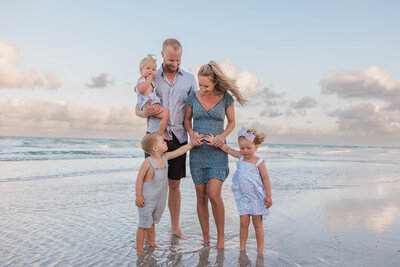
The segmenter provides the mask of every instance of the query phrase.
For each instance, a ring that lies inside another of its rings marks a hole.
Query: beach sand
[[[271,209],[271,215],[264,221],[265,233],[265,253],[257,256],[254,230],[251,225],[246,253],[239,253],[239,218],[230,188],[232,175],[236,164],[230,163],[231,173],[224,185],[222,194],[226,207],[225,249],[222,253],[215,250],[215,227],[211,217],[211,244],[205,248],[202,244],[200,227],[197,219],[195,191],[190,177],[182,180],[181,188],[182,194],[181,227],[188,239],[180,239],[170,235],[169,213],[167,208],[161,221],[156,227],[156,240],[160,248],[154,249],[147,248],[145,255],[138,258],[135,249],[135,235],[138,219],[134,199],[136,171],[62,178],[1,182],[0,266],[149,266],[361,266],[396,266],[400,261],[400,184],[396,169],[385,173],[385,177],[379,176],[380,171],[373,164],[365,170],[365,165],[326,162],[317,165],[313,162],[300,162],[289,166],[283,162],[276,161],[269,164],[274,204]],[[357,172],[362,168],[371,175],[366,179]],[[290,171],[300,169],[304,171],[297,176]],[[301,177],[308,171],[312,180]],[[36,162],[25,162],[27,168]],[[340,165],[336,172],[334,163]],[[53,162],[47,161],[49,167]]]

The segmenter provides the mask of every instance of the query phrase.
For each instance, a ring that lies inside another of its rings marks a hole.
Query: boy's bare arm
[[[165,155],[167,160],[173,159],[181,155],[182,155],[188,151],[192,148],[195,147],[191,144],[187,144],[175,150],[170,152],[166,152]]]
[[[142,207],[145,205],[145,201],[142,194],[143,184],[144,179],[150,166],[150,164],[148,160],[144,160],[144,161],[140,167],[137,177],[135,189],[136,194],[136,198],[135,202],[136,206],[141,207]]]
[[[271,184],[267,169],[264,161],[258,167],[261,176],[263,181],[266,193],[266,197],[264,201],[264,204],[267,205],[267,209],[268,208],[272,206]]]

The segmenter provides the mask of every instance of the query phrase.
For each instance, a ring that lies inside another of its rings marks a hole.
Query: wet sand
[[[230,187],[231,179],[226,180],[222,193],[226,209],[226,249],[219,253],[215,250],[216,239],[212,238],[210,246],[203,247],[200,228],[197,218],[194,186],[190,178],[182,180],[182,199],[181,226],[188,239],[178,239],[170,234],[169,213],[167,208],[160,223],[156,228],[156,240],[160,248],[156,249],[147,248],[144,256],[138,258],[135,251],[135,235],[137,224],[137,211],[134,205],[134,187],[136,175],[135,171],[107,174],[25,181],[0,182],[1,201],[0,208],[1,219],[0,234],[0,266],[77,266],[137,266],[342,266],[396,266],[400,261],[400,183],[396,168],[380,176],[374,165],[363,171],[370,173],[371,177],[359,177],[359,171],[365,165],[355,166],[353,162],[345,168],[346,163],[340,163],[341,167],[335,174],[335,166],[315,165],[312,161],[288,167],[287,163],[273,162],[268,165],[272,182],[274,204],[269,217],[264,221],[265,233],[265,253],[257,256],[254,229],[250,226],[247,253],[239,253],[239,220]],[[304,170],[302,174],[285,176],[291,168]],[[215,238],[215,226],[211,220],[211,235]],[[310,171],[309,180],[301,176]],[[236,165],[231,163],[231,177]],[[297,179],[302,182],[291,183]]]

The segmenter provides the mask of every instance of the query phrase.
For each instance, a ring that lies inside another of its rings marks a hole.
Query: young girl
[[[225,144],[219,147],[224,151],[234,157],[239,158],[237,165],[237,169],[233,177],[232,184],[232,188],[240,217],[240,250],[244,251],[246,247],[250,217],[251,216],[255,230],[257,243],[257,248],[258,252],[262,253],[264,249],[264,237],[263,220],[269,213],[268,208],[272,206],[271,189],[270,181],[264,161],[256,156],[255,153],[259,146],[264,140],[265,136],[253,130],[249,130],[244,127],[238,133],[238,140],[240,151],[235,150]],[[210,135],[204,138],[211,143],[215,137]]]
[[[147,238],[150,246],[156,247],[155,240],[155,223],[159,222],[165,208],[168,188],[168,181],[167,177],[168,171],[168,164],[167,160],[173,159],[185,153],[193,147],[191,144],[187,144],[171,152],[166,152],[168,148],[163,136],[157,132],[145,135],[142,140],[142,149],[151,156],[147,157],[140,167],[137,178],[136,185],[136,198],[135,203],[138,208],[139,218],[139,223],[136,236],[137,254],[143,254],[143,246],[145,234],[147,232]]]
[[[137,104],[142,111],[145,107],[148,101],[151,100],[150,105],[160,105],[160,113],[155,114],[154,116],[161,119],[159,125],[159,132],[165,140],[171,141],[166,135],[165,132],[168,123],[169,117],[168,111],[159,104],[161,102],[160,98],[156,95],[155,90],[155,86],[153,80],[156,74],[156,59],[150,54],[141,60],[139,68],[140,70],[141,76],[137,82],[135,89],[137,96]]]

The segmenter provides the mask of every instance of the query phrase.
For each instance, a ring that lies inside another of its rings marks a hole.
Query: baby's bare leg
[[[155,116],[161,119],[159,126],[159,132],[163,137],[166,140],[170,141],[170,138],[167,137],[165,133],[167,126],[169,118],[169,114],[167,110],[164,108],[162,106],[160,112],[154,115]]]

